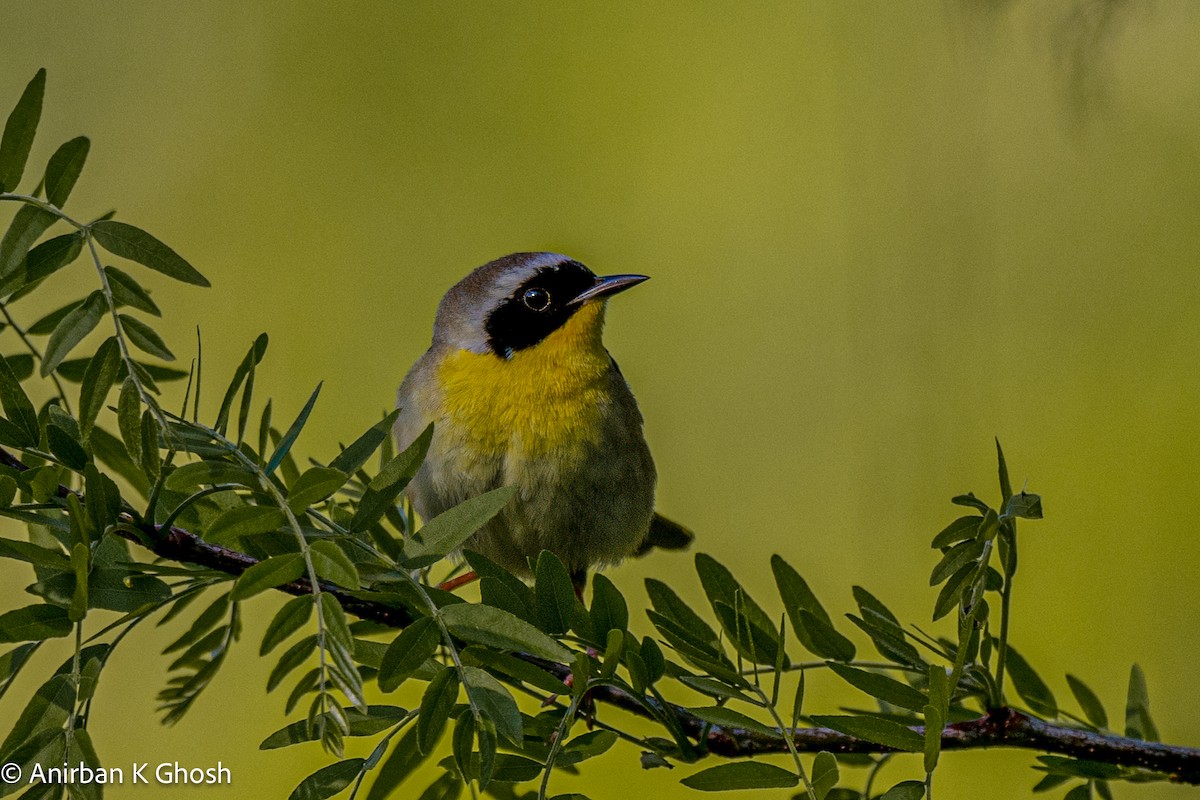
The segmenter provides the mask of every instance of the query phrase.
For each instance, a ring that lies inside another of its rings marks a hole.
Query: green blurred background
[[[1130,662],[1144,665],[1160,730],[1168,742],[1200,743],[1197,504],[1200,301],[1200,5],[1179,2],[801,3],[246,3],[6,2],[0,8],[0,105],[6,113],[38,66],[50,70],[46,105],[31,172],[67,137],[88,134],[94,149],[68,208],[87,218],[110,208],[167,241],[214,281],[207,291],[150,280],[168,317],[160,329],[185,362],[202,322],[209,405],[257,332],[273,340],[257,384],[289,420],[319,380],[326,384],[299,451],[325,459],[378,417],[410,363],[427,347],[434,308],[443,291],[474,266],[516,249],[564,251],[600,272],[647,272],[654,280],[611,304],[607,341],[638,397],[660,473],[659,507],[698,530],[698,547],[722,559],[777,614],[767,558],[778,551],[801,570],[830,610],[851,611],[850,585],[864,584],[907,620],[928,621],[932,534],[956,515],[948,497],[970,489],[995,499],[993,435],[1004,443],[1015,483],[1045,496],[1046,520],[1024,525],[1012,638],[1069,708],[1066,670],[1094,685],[1119,723]],[[166,662],[156,653],[173,634],[143,631],[116,656],[97,697],[93,727],[104,763],[221,760],[234,771],[233,789],[115,790],[109,797],[282,797],[327,758],[315,747],[259,754],[257,742],[283,723],[283,697],[263,694],[269,663],[255,657],[261,621],[279,601],[256,599],[241,650],[188,718],[171,730],[159,727],[153,705]],[[946,754],[937,781],[941,797],[1024,797],[1036,779],[1029,752]],[[692,768],[641,772],[634,748],[625,746],[553,788],[596,797],[692,795],[676,784]],[[689,555],[658,555],[610,573],[640,603],[644,576],[662,577],[702,604]],[[83,264],[56,277],[46,306],[79,297],[92,287]],[[808,709],[829,711],[854,696],[814,675]],[[21,604],[26,571],[0,563],[5,607]],[[0,706],[0,729],[7,730],[38,676],[31,675]],[[1118,787],[1120,797],[1173,798],[1195,793],[1163,786]],[[919,774],[916,756],[887,767],[881,785]],[[43,676],[63,653],[34,664]]]

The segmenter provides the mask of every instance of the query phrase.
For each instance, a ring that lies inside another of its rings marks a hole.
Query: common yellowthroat
[[[656,546],[677,550],[691,542],[690,532],[654,513],[655,468],[643,432],[643,420],[633,395],[601,339],[607,299],[648,279],[640,274],[599,277],[581,263],[554,253],[514,253],[477,268],[446,292],[437,309],[431,348],[411,367],[398,392],[397,442],[405,447],[432,422],[435,431],[425,461],[406,490],[416,510],[425,520],[486,491],[503,486],[519,486],[513,500],[464,545],[519,575],[530,576],[529,562],[547,549],[562,559],[580,591],[590,570]]]

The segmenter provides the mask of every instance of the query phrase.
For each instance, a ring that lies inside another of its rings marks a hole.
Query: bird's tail
[[[674,550],[682,550],[687,549],[695,538],[693,532],[681,525],[664,517],[656,512],[653,516],[649,530],[646,538],[634,553],[635,557],[643,556],[655,549]]]

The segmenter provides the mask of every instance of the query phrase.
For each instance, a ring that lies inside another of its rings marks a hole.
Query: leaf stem
[[[165,431],[169,430],[168,422],[157,401],[144,386],[137,371],[137,367],[125,338],[123,326],[117,313],[117,304],[113,295],[109,281],[89,226],[82,226],[81,230],[99,277],[102,292],[105,298],[114,327],[114,333],[122,359],[125,363],[127,371],[142,400],[155,416]]]
[[[1015,571],[1010,572],[1008,564],[1005,564],[1005,579],[1001,591],[1001,615],[999,641],[997,649],[996,685],[999,696],[997,699],[999,707],[1004,705],[1004,677],[1006,666],[1007,647],[1009,632],[1011,592]],[[1016,536],[1016,522],[1013,520],[1006,524],[1011,525],[1011,537],[1008,542],[1011,557],[1015,560]]]
[[[759,697],[779,731],[787,746],[788,751],[792,757],[799,777],[803,784],[810,800],[817,800],[816,792],[801,761],[798,751],[788,728],[779,715],[775,706],[759,686],[755,686],[754,691]]]
[[[424,585],[419,581],[408,571],[401,570],[400,574],[416,589],[439,630],[443,643],[446,648],[466,694],[469,706],[474,720],[477,724],[481,722],[482,716],[473,696],[469,684],[465,679],[465,670],[455,644],[451,633],[438,612],[438,608],[426,591]]]
[[[586,691],[573,694],[572,699],[554,732],[550,750],[548,754],[539,789],[537,800],[547,800],[547,793],[551,774],[558,755],[561,751],[563,742],[568,734],[578,711],[578,706],[580,698],[586,695]]]

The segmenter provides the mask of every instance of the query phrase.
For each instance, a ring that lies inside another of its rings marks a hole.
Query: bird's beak
[[[649,276],[633,274],[623,274],[599,277],[592,286],[584,290],[570,301],[568,305],[580,305],[590,300],[598,298],[606,298],[630,288],[649,279]]]

